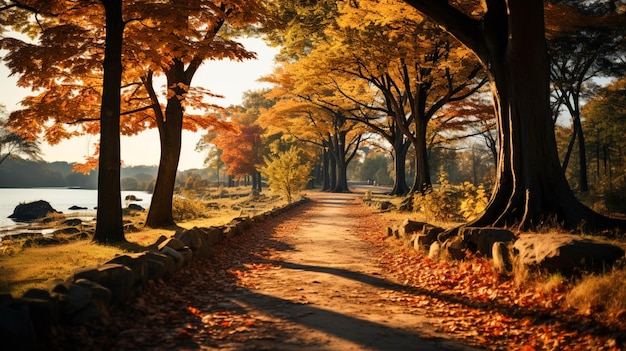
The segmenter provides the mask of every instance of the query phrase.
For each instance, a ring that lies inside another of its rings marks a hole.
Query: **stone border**
[[[297,201],[251,217],[237,217],[224,226],[204,228],[195,227],[187,230],[179,230],[169,238],[162,236],[144,252],[119,255],[99,266],[79,270],[48,290],[31,288],[20,297],[15,298],[10,294],[0,294],[0,339],[4,348],[15,350],[32,350],[45,349],[56,326],[79,325],[107,314],[110,308],[123,303],[131,297],[142,293],[150,281],[166,280],[184,267],[195,258],[209,257],[214,246],[226,239],[243,234],[254,226],[307,202],[307,197]]]

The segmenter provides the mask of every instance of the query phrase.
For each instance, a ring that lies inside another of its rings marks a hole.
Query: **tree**
[[[8,158],[17,158],[20,156],[25,156],[28,158],[35,160],[41,160],[41,150],[38,142],[25,139],[17,133],[11,132],[8,127],[4,127],[4,121],[0,118],[0,165]],[[4,115],[4,106],[0,105],[0,115]]]
[[[227,167],[226,174],[235,177],[252,176],[253,181],[252,190],[257,192],[261,191],[260,175],[258,169],[263,164],[263,146],[261,136],[264,130],[256,124],[246,125],[241,124],[237,126],[238,131],[225,131],[216,136],[212,141],[222,152],[220,158]]]
[[[480,226],[504,226],[517,224],[523,229],[537,227],[550,220],[560,223],[566,228],[573,229],[584,227],[589,230],[599,230],[617,227],[626,228],[626,222],[604,217],[592,211],[577,200],[570,188],[560,167],[552,122],[549,95],[549,66],[545,36],[544,3],[538,0],[490,0],[483,2],[481,7],[465,12],[446,1],[414,0],[404,0],[409,4],[432,19],[474,52],[487,71],[491,82],[494,106],[499,128],[499,154],[496,184],[492,197],[484,213],[469,225]]]
[[[626,192],[626,143],[624,137],[626,130],[626,78],[622,78],[603,89],[582,108],[585,118],[583,124],[588,136],[587,142],[589,146],[589,158],[593,165],[590,177],[597,197],[603,199],[607,210],[614,212],[621,212],[626,211],[626,204],[624,196]]]
[[[310,178],[311,168],[310,163],[306,162],[302,158],[298,149],[294,148],[290,148],[289,150],[272,158],[270,157],[265,159],[266,166],[261,169],[263,176],[267,177],[270,188],[275,192],[284,194],[290,204],[293,202],[293,198],[297,193],[305,188]]]
[[[334,35],[342,44],[337,52],[331,51],[332,60],[329,66],[338,71],[366,81],[378,89],[384,102],[374,108],[383,110],[394,119],[396,125],[413,146],[416,171],[411,192],[423,193],[432,188],[428,158],[428,125],[437,118],[446,104],[463,100],[478,90],[487,80],[480,77],[481,67],[468,54],[467,49],[458,45],[437,27],[400,2],[389,2],[383,3],[361,2],[357,9],[347,5],[342,8],[342,16],[338,18],[340,30]],[[452,129],[452,119],[441,118],[438,122]],[[404,159],[397,161],[397,166],[402,167],[404,163]],[[396,154],[402,156],[400,149],[396,147]],[[357,17],[366,19],[358,22]],[[370,104],[361,104],[370,108]]]
[[[551,59],[550,72],[555,98],[554,119],[556,121],[560,112],[560,107],[565,106],[572,120],[572,135],[562,162],[562,169],[566,171],[574,145],[578,141],[578,157],[579,163],[578,186],[581,191],[585,192],[589,190],[587,176],[587,163],[585,139],[582,127],[580,110],[581,100],[588,89],[589,82],[595,77],[620,76],[624,74],[622,58],[624,51],[623,26],[616,27],[610,22],[597,21],[599,16],[585,16],[585,12],[605,14],[615,10],[613,2],[586,4],[581,4],[577,1],[570,5],[553,5],[548,8],[547,15],[552,22],[549,27],[548,33],[549,37],[548,48]],[[575,8],[576,4],[584,8]]]
[[[125,1],[120,10],[129,18],[124,22],[120,14],[122,29],[126,26],[126,40],[119,55],[124,57],[124,82],[115,92],[119,100],[120,90],[123,95],[120,132],[126,135],[136,134],[147,128],[158,127],[161,140],[161,165],[156,184],[153,200],[146,223],[149,227],[173,224],[171,204],[180,149],[182,128],[192,130],[223,127],[217,121],[217,107],[204,103],[203,98],[209,94],[204,90],[191,88],[191,81],[200,64],[207,59],[249,59],[255,56],[230,38],[237,29],[264,20],[262,8],[259,1],[241,1],[222,3],[206,0],[199,0],[191,2],[167,1],[149,4],[141,1]],[[52,143],[83,133],[102,133],[95,117],[99,113],[96,104],[101,102],[99,94],[107,95],[102,89],[102,76],[97,65],[102,62],[102,53],[96,44],[109,39],[102,39],[102,9],[95,0],[65,11],[65,19],[73,24],[65,24],[57,18],[42,25],[41,46],[14,40],[4,40],[3,46],[11,51],[9,58],[15,72],[22,72],[22,81],[44,91],[40,94],[24,101],[26,108],[11,117],[16,125],[26,129],[25,133],[41,134],[45,128],[47,140]],[[165,105],[159,98],[153,79],[162,75],[166,80]],[[98,159],[92,156],[83,170],[96,165]],[[185,113],[185,107],[199,109],[201,113]],[[229,29],[222,36],[217,33],[226,23]],[[24,55],[37,58],[34,63],[23,60]],[[59,43],[72,43],[59,50]],[[98,152],[109,155],[109,151],[99,148]],[[43,6],[50,2],[39,1],[37,5]],[[114,2],[102,1],[109,7]]]
[[[217,35],[226,24],[230,29],[258,24],[263,21],[261,1],[240,0],[231,2],[198,1],[196,6],[190,6],[188,2],[182,5],[172,2],[171,6],[184,9],[179,17],[172,18],[170,13],[162,20],[176,28],[182,20],[188,30],[172,32],[166,45],[149,40],[143,45],[161,45],[161,61],[146,71],[141,78],[154,109],[156,124],[159,130],[161,145],[161,154],[159,171],[151,204],[145,224],[151,227],[160,227],[174,224],[172,212],[172,200],[176,174],[181,148],[184,111],[184,104],[188,99],[187,95],[193,78],[201,64],[207,59],[225,59],[241,60],[255,58],[254,53],[248,52],[244,47],[228,38],[228,31],[222,36]],[[153,88],[152,71],[158,68],[167,79],[167,103],[164,111],[160,106]]]
[[[79,4],[69,1],[50,2],[46,1],[34,1],[28,5],[18,1],[6,1],[0,9],[3,13],[10,10],[8,25],[32,36],[36,35],[36,29],[40,30],[40,45],[29,43],[12,38],[2,38],[0,46],[11,51],[5,59],[12,73],[21,73],[18,84],[44,90],[39,96],[25,99],[22,104],[26,106],[44,105],[50,108],[45,102],[54,101],[58,107],[49,111],[57,113],[67,110],[67,100],[55,98],[61,96],[73,97],[77,100],[90,99],[94,92],[98,98],[89,104],[78,104],[72,112],[81,111],[73,121],[87,115],[92,124],[99,122],[100,140],[100,153],[98,181],[98,205],[96,229],[94,241],[104,243],[125,242],[122,223],[120,176],[120,94],[122,74],[122,40],[125,23],[122,16],[122,0],[94,0]],[[27,109],[23,111],[14,111],[9,118],[9,125],[13,128],[21,127],[20,134],[34,140],[47,123],[31,123],[37,119],[37,113]],[[74,136],[77,132],[68,132],[60,122],[47,127],[46,139],[53,144],[64,138]],[[74,35],[77,45],[62,45],[68,36]],[[91,108],[100,100],[99,118],[93,119],[96,112]],[[37,16],[37,25],[29,25],[30,16]],[[98,44],[104,47],[103,56],[96,54]],[[99,89],[93,80],[94,76],[101,77]],[[67,24],[77,19],[83,20],[77,24]],[[91,45],[84,46],[86,37]],[[80,25],[85,23],[89,23],[88,29]],[[106,28],[103,41],[101,33]],[[51,116],[43,116],[46,121]],[[30,57],[27,63],[24,57]]]

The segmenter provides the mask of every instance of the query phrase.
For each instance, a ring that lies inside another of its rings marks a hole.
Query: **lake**
[[[87,213],[96,215],[97,197],[97,190],[85,189],[59,188],[0,188],[0,230],[10,227],[21,226],[27,226],[27,224],[16,222],[7,217],[11,215],[14,209],[18,204],[40,200],[48,201],[55,210],[68,214],[74,212]],[[133,195],[142,200],[133,202],[147,209],[150,204],[152,194],[141,191],[122,191],[122,206],[126,207],[130,202],[123,200],[128,195]],[[85,207],[89,210],[82,210],[74,211],[68,209],[73,206]]]

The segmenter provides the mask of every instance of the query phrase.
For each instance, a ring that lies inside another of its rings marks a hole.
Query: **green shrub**
[[[466,220],[468,221],[474,219],[483,212],[487,205],[489,200],[483,185],[475,186],[468,182],[456,186],[451,184],[448,179],[447,173],[441,172],[439,180],[439,186],[423,194],[415,194],[413,205],[414,210],[421,213],[429,220],[452,221]]]
[[[304,189],[310,179],[311,167],[308,163],[303,163],[298,149],[293,147],[285,152],[279,154],[274,158],[265,158],[266,166],[261,169],[262,175],[268,178],[268,184],[271,190],[276,193],[280,193],[284,195],[289,203],[293,202],[293,197],[300,191]]]
[[[468,221],[470,221],[478,217],[487,207],[489,200],[483,185],[476,186],[469,182],[465,182],[460,186],[463,193],[463,197],[460,203],[460,210],[463,217]]]
[[[205,206],[203,202],[195,199],[188,193],[183,192],[181,195],[174,196],[173,200],[172,209],[172,214],[175,221],[183,221],[206,217]]]

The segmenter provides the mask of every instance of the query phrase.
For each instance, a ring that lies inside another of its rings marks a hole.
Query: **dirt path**
[[[310,193],[310,202],[267,222],[221,246],[212,260],[196,260],[173,279],[159,283],[140,296],[117,308],[101,321],[61,331],[55,340],[58,350],[305,350],[472,350],[439,333],[415,304],[406,303],[410,297],[405,287],[386,278],[370,245],[357,237],[360,232],[376,230],[371,213],[356,201],[358,195],[344,194]]]
[[[441,338],[416,307],[411,308],[392,301],[402,301],[402,287],[385,279],[376,259],[370,255],[370,247],[356,236],[360,223],[351,207],[355,207],[355,195],[315,193],[309,195],[315,203],[303,213],[289,220],[282,229],[277,230],[273,237],[283,243],[283,251],[274,255],[272,265],[283,268],[266,270],[261,276],[250,279],[247,284],[249,288],[224,297],[233,307],[245,310],[248,314],[261,315],[269,319],[280,319],[285,333],[282,340],[259,340],[252,345],[240,344],[221,344],[220,349],[239,349],[306,350],[459,350],[470,349]]]

